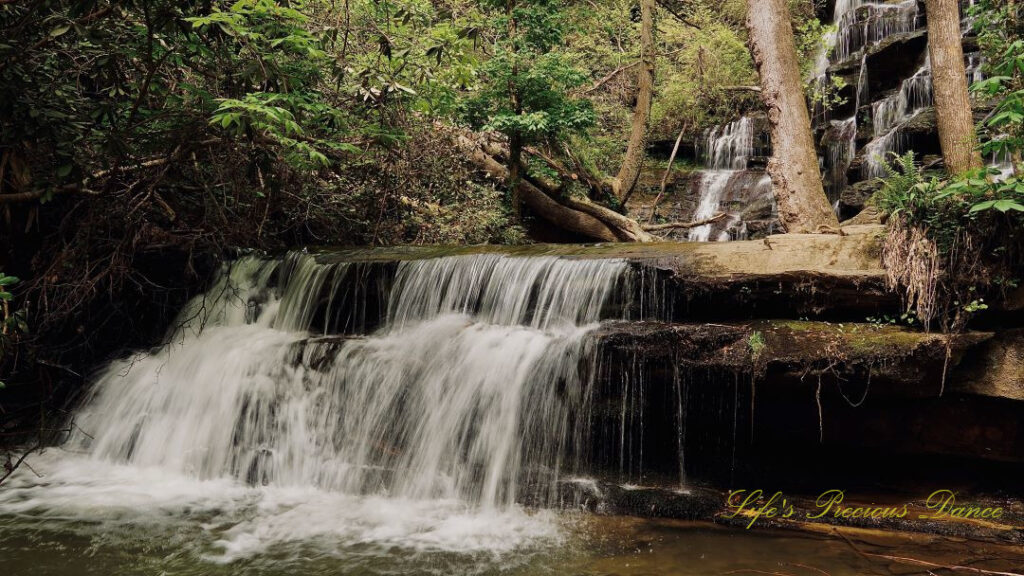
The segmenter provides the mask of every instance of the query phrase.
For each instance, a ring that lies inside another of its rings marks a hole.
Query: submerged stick
[[[920,566],[933,569],[956,571],[995,576],[1024,576],[1023,574],[1013,572],[993,571],[973,567],[953,565],[943,565],[927,561],[914,558],[882,554],[861,551],[848,537],[838,530],[833,530],[833,533],[837,535],[842,539],[856,552],[867,559],[880,558],[886,560],[912,565]]]

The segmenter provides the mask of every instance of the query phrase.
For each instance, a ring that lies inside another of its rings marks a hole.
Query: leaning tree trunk
[[[611,179],[611,188],[614,195],[624,204],[632,194],[637,184],[646,150],[648,126],[652,103],[655,68],[655,51],[653,37],[655,0],[641,0],[641,62],[637,76],[637,97],[631,124],[631,131],[626,153],[617,175]]]
[[[786,0],[752,0],[747,3],[747,24],[752,55],[760,77],[761,94],[770,119],[773,155],[768,165],[778,206],[780,220],[789,233],[811,233],[837,229],[838,222],[824,192],[811,130],[810,120],[801,80],[790,16]]]
[[[945,164],[948,172],[954,175],[983,165],[977,148],[977,138],[974,126],[971,103],[969,99],[961,37],[959,5],[958,0],[926,0],[929,48],[936,115],[940,142]]]

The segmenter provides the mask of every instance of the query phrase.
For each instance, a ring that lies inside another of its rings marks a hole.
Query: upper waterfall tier
[[[739,170],[748,168],[750,159],[755,154],[755,128],[753,119],[745,115],[738,120],[722,126],[717,126],[707,130],[705,134],[704,154],[706,158],[706,167],[717,170]]]
[[[747,239],[749,221],[755,221],[770,234],[775,222],[774,197],[770,179],[763,171],[763,159],[760,167],[755,167],[754,157],[763,157],[768,147],[765,143],[769,138],[764,126],[765,122],[760,117],[744,116],[733,122],[706,130],[701,144],[698,148],[698,155],[707,169],[700,171],[692,190],[696,197],[696,207],[690,219],[697,221],[712,220],[719,214],[725,214],[713,222],[692,228],[687,235],[687,239],[694,242],[740,240]]]

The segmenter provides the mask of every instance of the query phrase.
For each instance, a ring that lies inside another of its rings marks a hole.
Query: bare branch
[[[692,228],[716,222],[727,216],[726,213],[719,213],[714,216],[703,220],[691,222],[675,222],[660,224],[648,224],[643,226],[644,231],[654,231],[678,228]]]

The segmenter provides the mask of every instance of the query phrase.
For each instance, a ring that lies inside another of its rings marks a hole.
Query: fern
[[[896,215],[907,210],[908,207],[914,204],[915,197],[923,191],[927,184],[915,164],[914,153],[910,151],[900,156],[896,156],[894,162],[885,164],[886,176],[883,181],[883,186],[877,195],[877,204],[882,211],[890,215]]]

